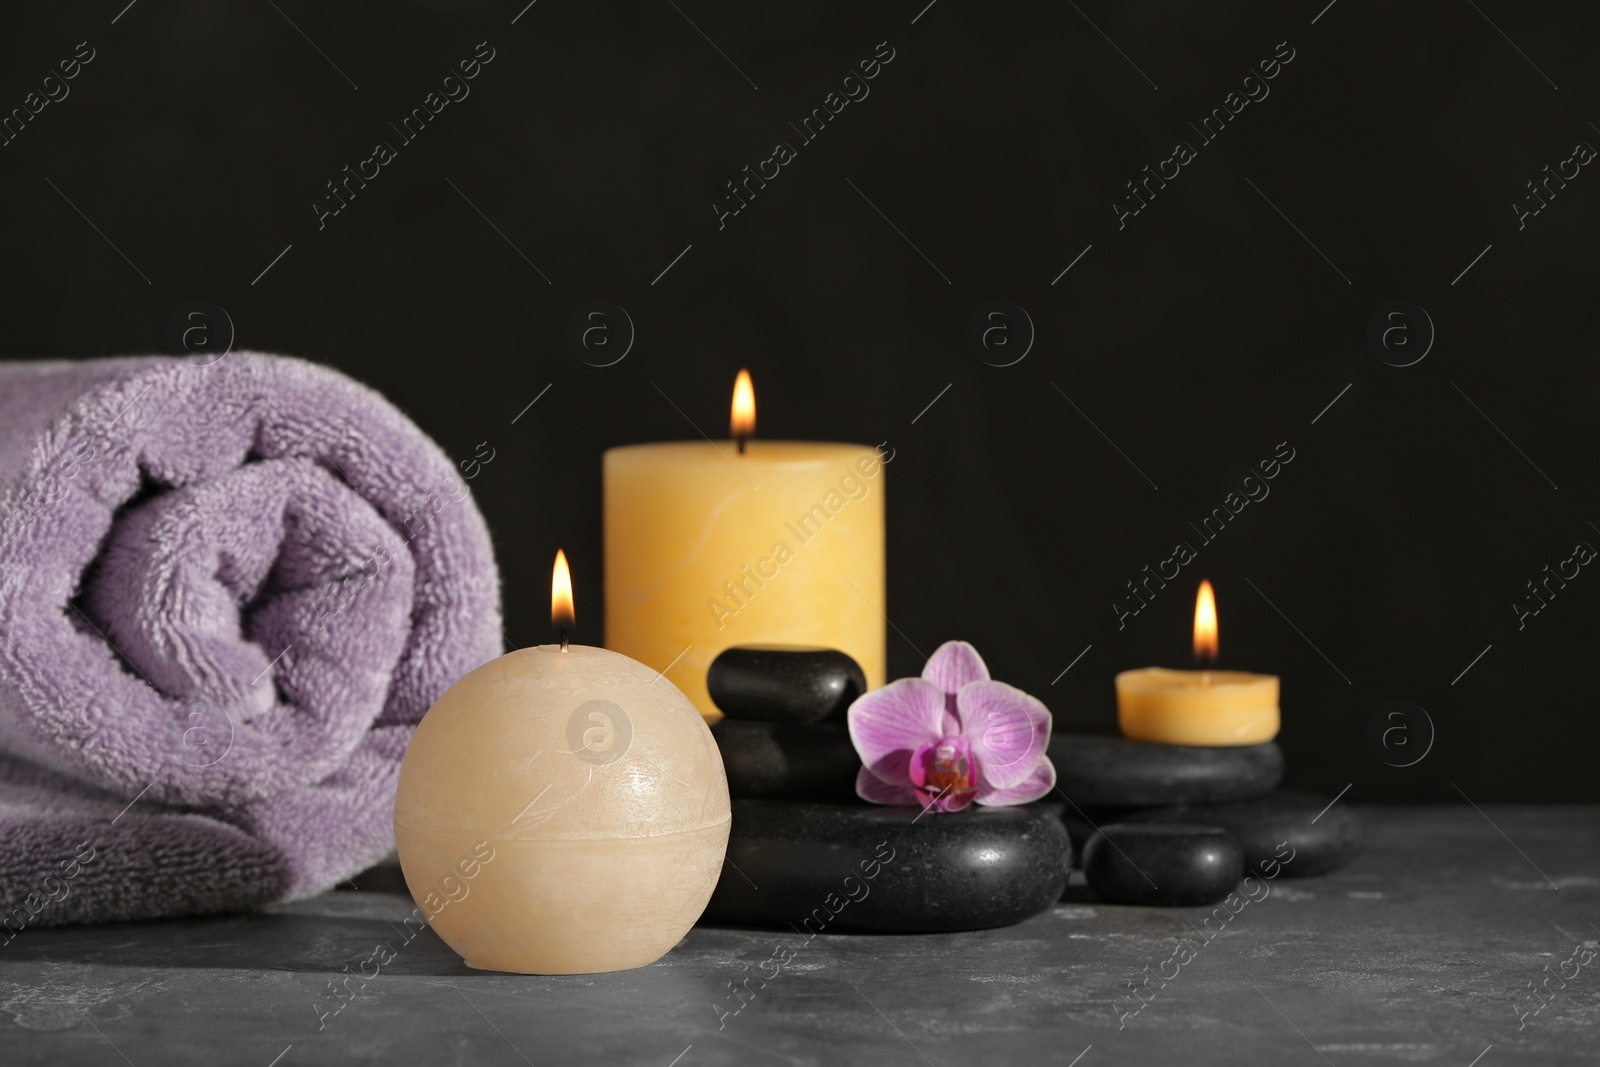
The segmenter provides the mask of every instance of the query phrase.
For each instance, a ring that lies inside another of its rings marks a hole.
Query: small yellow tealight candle
[[[1279,677],[1238,671],[1174,670],[1153,667],[1121,672],[1116,677],[1120,729],[1127,738],[1142,741],[1200,746],[1233,746],[1263,743],[1276,737],[1280,724]],[[1205,662],[1215,658],[1219,646],[1214,594],[1209,582],[1203,580],[1197,599],[1195,623],[1195,652]]]

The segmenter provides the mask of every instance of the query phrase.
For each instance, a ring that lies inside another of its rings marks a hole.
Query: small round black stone
[[[833,723],[813,724],[722,719],[711,726],[711,732],[720,750],[731,798],[790,799],[849,802],[856,799],[855,783],[862,764],[844,725]]]
[[[1084,849],[1083,866],[1085,881],[1106,902],[1119,904],[1185,906],[1212,904],[1225,898],[1242,880],[1244,867],[1242,850],[1236,838],[1218,827],[1179,824],[1118,824],[1104,826],[1089,839]]]
[[[1125,821],[1152,824],[1182,823],[1215,826],[1230,831],[1242,845],[1246,868],[1266,874],[1269,870],[1282,877],[1318,876],[1344,866],[1360,852],[1362,845],[1360,822],[1345,802],[1330,805],[1331,797],[1281,789],[1259,799],[1219,804],[1190,805],[1137,812],[1123,816]]]
[[[736,800],[724,871],[701,921],[735,925],[770,926],[807,938],[820,932],[851,931],[916,933],[983,929],[1013,924],[1045,911],[1059,899],[1066,884],[1070,845],[1056,815],[1028,806],[984,808],[975,805],[959,813],[922,812],[922,808],[748,800]]]
[[[1212,747],[1175,745],[1134,741],[1119,737],[1078,734],[1054,734],[1047,752],[1057,771],[1060,788],[1074,803],[1083,807],[1145,807],[1241,800],[1264,795],[1280,785],[1284,771],[1283,755],[1274,741],[1250,746]]]
[[[844,722],[848,706],[867,689],[865,674],[850,655],[835,649],[807,646],[751,645],[729,647],[714,659],[708,671],[707,686],[713,702],[731,719],[809,723],[828,721]]]

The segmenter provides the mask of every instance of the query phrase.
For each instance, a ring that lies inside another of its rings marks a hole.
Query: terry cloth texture
[[[246,908],[321,892],[370,866],[393,848],[392,808],[400,759],[417,721],[452,681],[501,652],[499,583],[486,526],[449,458],[407,418],[375,392],[325,367],[282,357],[235,353],[208,367],[166,357],[0,364],[0,945],[28,926],[150,918]]]

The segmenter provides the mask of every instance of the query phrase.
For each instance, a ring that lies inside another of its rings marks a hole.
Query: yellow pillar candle
[[[661,670],[708,717],[718,716],[706,687],[706,670],[719,652],[732,645],[766,643],[826,646],[847,652],[862,666],[871,688],[885,683],[884,459],[874,447],[851,444],[747,440],[753,425],[753,398],[744,372],[735,396],[748,404],[747,420],[735,420],[735,440],[661,443],[612,448],[604,454],[605,646]]]
[[[1115,679],[1120,727],[1124,735],[1133,740],[1200,746],[1228,746],[1258,744],[1274,739],[1280,727],[1279,677],[1235,671],[1175,670],[1154,667],[1120,672]],[[1202,581],[1197,598],[1194,633],[1195,657],[1208,662],[1216,657],[1219,646],[1214,594],[1209,581]]]

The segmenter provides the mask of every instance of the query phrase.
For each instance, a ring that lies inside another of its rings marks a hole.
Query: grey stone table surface
[[[1013,928],[934,936],[865,936],[696,928],[662,961],[636,971],[579,977],[540,977],[473,972],[428,930],[406,939],[402,919],[412,908],[392,869],[368,872],[351,888],[259,913],[151,923],[27,930],[0,950],[0,1065],[63,1065],[548,1064],[636,1064],[658,1067],[752,1064],[990,1065],[1439,1063],[1455,1067],[1600,1063],[1600,958],[1583,963],[1600,944],[1600,809],[1599,807],[1360,807],[1371,845],[1351,866],[1323,878],[1275,881],[1208,940],[1195,930],[1211,910],[1118,907],[1095,902],[1081,886],[1050,911]],[[369,978],[348,981],[354,999],[336,1000],[331,981],[364,970]],[[1156,972],[1140,1012],[1128,984]],[[794,954],[763,968],[780,944]],[[1177,963],[1179,937],[1195,946]]]

